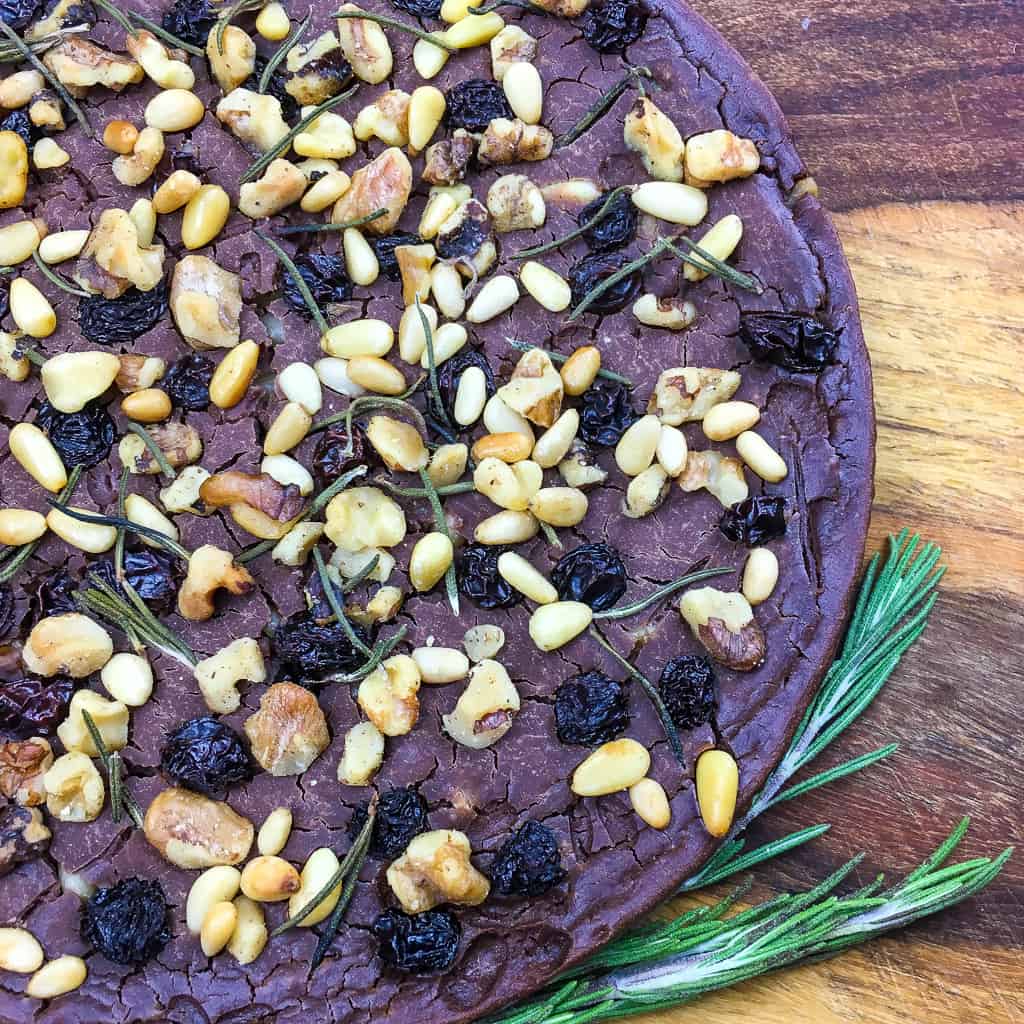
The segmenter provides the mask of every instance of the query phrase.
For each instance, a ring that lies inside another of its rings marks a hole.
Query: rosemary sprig
[[[120,583],[124,578],[124,554],[126,539],[126,527],[118,525],[113,558],[115,577]],[[118,490],[117,518],[128,521],[125,508],[128,486],[131,475],[127,467],[122,467]]]
[[[550,12],[541,7],[526,0],[492,0],[492,2],[481,6],[468,8],[468,13],[479,16],[499,10],[503,7],[514,7],[544,17],[550,16]]]
[[[275,240],[257,228],[253,233],[269,246],[296,286],[305,303],[308,310],[318,326],[322,335],[327,333],[330,327],[309,287],[291,258]]]
[[[325,681],[347,684],[352,684],[360,681],[376,669],[404,639],[408,632],[408,627],[403,625],[393,636],[377,644],[370,659],[356,670],[348,673],[339,673],[325,677]]]
[[[431,403],[438,419],[445,425],[450,427],[451,423],[440,394],[435,353],[432,327],[422,307],[418,293],[415,297],[415,304],[424,334],[425,340],[425,348],[428,364],[428,375]]]
[[[396,496],[417,499],[425,499],[431,497],[425,488],[403,487],[383,477],[375,477],[373,483],[382,487]],[[440,486],[435,486],[434,490],[438,497],[445,497],[468,493],[473,493],[477,490],[473,481],[462,481],[451,484]]]
[[[334,590],[334,585],[327,571],[326,565],[318,548],[314,547],[312,553],[314,562],[325,596],[337,622],[342,628],[349,642],[367,658],[372,657],[372,650],[358,636],[352,626]]]
[[[278,236],[286,236],[311,233],[341,232],[351,228],[357,228],[385,216],[389,212],[387,208],[378,208],[370,213],[352,220],[335,223],[311,223],[287,226],[278,228],[276,232]]]
[[[177,472],[167,459],[166,455],[146,428],[134,421],[128,421],[127,429],[139,436],[152,457],[159,467],[161,474],[172,480],[176,478]]]
[[[136,523],[122,515],[113,516],[97,513],[88,513],[68,506],[58,498],[47,500],[50,505],[72,518],[82,522],[97,525],[110,526],[122,531],[130,532],[153,542],[187,563],[191,553],[171,537],[153,528]]]
[[[258,93],[265,94],[275,71],[291,50],[303,36],[311,23],[312,13],[308,13],[302,22],[298,24],[268,61],[261,74],[258,83]]]
[[[34,54],[42,54],[62,41],[68,36],[88,33],[89,26],[81,24],[58,30],[31,40],[21,40]],[[16,45],[0,42],[0,63],[5,63],[21,61],[24,57],[23,51]]]
[[[143,815],[140,807],[130,792],[123,784],[122,762],[119,754],[109,752],[90,713],[83,708],[81,715],[95,747],[108,775],[113,820],[119,823],[123,809],[129,815],[136,827],[143,828]]]
[[[734,570],[727,567],[717,567],[708,569],[700,569],[689,573],[653,591],[645,597],[627,605],[593,613],[594,620],[618,620],[637,614],[653,604],[693,584],[703,580],[734,572]]]
[[[564,547],[553,526],[546,522],[538,520],[539,529],[544,536],[546,541],[549,545],[558,549],[563,549]]]
[[[388,397],[375,395],[363,395],[355,398],[343,412],[336,413],[313,424],[307,434],[314,434],[320,432],[339,422],[344,422],[349,439],[347,455],[351,455],[353,450],[352,437],[352,423],[355,418],[375,411],[386,410],[402,413],[410,418],[422,434],[427,434],[427,424],[419,410],[405,399],[416,390],[421,382],[419,379],[403,396]]]
[[[223,54],[223,42],[225,33],[228,26],[234,19],[242,14],[257,11],[264,5],[265,0],[234,0],[218,19],[216,27],[216,42],[218,53]]]
[[[369,578],[376,569],[380,561],[380,554],[374,554],[372,558],[363,565],[355,574],[344,581],[340,588],[342,594],[347,594],[354,590],[368,578]]]
[[[534,257],[554,250],[583,235],[606,218],[619,196],[632,190],[633,186],[627,185],[617,187],[607,194],[605,201],[597,212],[583,224],[559,238],[544,244],[521,250],[513,255],[512,259],[519,260]]]
[[[33,251],[32,257],[41,274],[49,281],[62,290],[70,294],[87,298],[91,297],[91,293],[74,286],[50,268],[42,259],[39,255],[38,251]]]
[[[122,11],[108,0],[93,0],[97,6],[104,10],[128,32],[134,36],[137,35],[138,30],[136,26],[140,26],[173,47],[185,51],[193,56],[205,57],[205,51],[182,39],[165,29],[161,25],[135,10],[128,10]]]
[[[670,239],[659,238],[647,253],[626,263],[617,271],[602,280],[589,291],[567,317],[567,322],[571,323],[577,319],[596,301],[606,292],[617,285],[621,281],[646,266],[665,253],[671,243]]]
[[[586,132],[610,110],[625,91],[631,87],[643,88],[642,78],[652,79],[653,75],[648,68],[640,66],[628,68],[627,74],[608,90],[580,119],[569,131],[556,138],[554,145],[556,149],[570,145]]]
[[[634,383],[629,379],[615,372],[602,368],[598,372],[598,376],[621,384],[631,389],[634,387]],[[506,342],[512,347],[519,351],[529,351],[539,346],[506,337]],[[542,349],[554,363],[559,364],[566,362],[569,357],[561,353]]]
[[[42,537],[14,549],[0,565],[0,584],[9,582],[29,559],[41,543]],[[62,503],[69,501],[73,495],[79,481],[82,471],[82,467],[78,464],[72,468],[65,486],[59,494],[57,500]]]
[[[431,505],[437,530],[451,540],[451,534],[438,493],[426,470],[421,468],[418,473]],[[455,616],[459,617],[460,607],[454,562],[446,570],[444,579],[449,602]]]
[[[680,260],[724,281],[740,288],[758,295],[763,294],[763,287],[757,279],[740,271],[714,256],[695,242],[681,234],[668,242],[667,249]],[[683,252],[675,243],[683,245],[690,253]]]
[[[458,52],[458,48],[444,40],[440,34],[427,32],[398,19],[385,15],[361,11],[337,11],[331,17],[340,20],[351,20],[356,19],[372,21],[384,27],[391,28],[407,33],[419,39],[430,43],[451,54]]]

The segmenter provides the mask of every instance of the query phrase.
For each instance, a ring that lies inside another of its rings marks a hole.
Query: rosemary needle
[[[168,535],[153,528],[136,523],[121,515],[113,516],[89,513],[70,507],[59,499],[50,498],[46,501],[54,508],[73,519],[90,524],[114,527],[119,530],[133,533],[162,547],[170,553],[187,562],[190,557],[190,552]]]
[[[658,240],[652,248],[645,254],[625,264],[618,270],[601,281],[585,295],[581,301],[570,313],[567,318],[567,322],[572,322],[579,318],[584,312],[606,292],[617,285],[621,281],[646,266],[667,251],[671,240],[662,238]]]
[[[632,86],[639,86],[642,77],[653,78],[652,72],[645,67],[631,67],[626,75],[601,97],[580,119],[571,129],[556,139],[554,144],[555,148],[563,148],[573,143],[587,131],[608,112],[623,93]]]
[[[277,229],[276,233],[280,236],[286,236],[298,234],[337,232],[360,227],[384,216],[389,212],[387,208],[379,208],[361,217],[348,221],[336,223],[310,223],[286,226]]]
[[[121,760],[118,754],[109,752],[90,713],[83,708],[80,713],[90,735],[99,757],[107,771],[111,794],[112,813],[115,821],[119,820],[122,806],[138,829],[143,827],[143,817],[141,809],[129,791],[125,788],[121,771]]]
[[[478,16],[497,11],[504,7],[514,7],[539,16],[550,16],[550,12],[528,0],[492,0],[491,3],[478,7],[471,7],[467,10],[469,14]]]
[[[697,582],[724,574],[731,573],[735,570],[725,567],[718,567],[691,572],[657,589],[645,597],[628,605],[595,612],[593,616],[595,620],[616,620],[626,618],[639,613],[651,605]]]
[[[127,428],[141,439],[154,460],[160,468],[160,472],[169,479],[174,480],[178,475],[163,451],[147,429],[140,424],[133,421],[127,424]]]
[[[420,477],[433,511],[436,529],[451,541],[451,533],[436,488],[425,469],[420,468],[419,473]],[[454,565],[454,561],[448,566],[444,577],[448,599],[454,614],[457,618],[460,613],[460,605]]]
[[[326,335],[330,327],[308,285],[292,259],[281,247],[277,242],[260,230],[256,229],[253,233],[269,246],[296,286],[307,308],[320,329],[321,335]]]
[[[395,18],[385,15],[371,13],[363,11],[348,11],[342,10],[334,13],[332,17],[339,20],[352,20],[356,19],[371,21],[383,26],[405,32],[431,44],[451,54],[458,52],[458,48],[444,40],[440,34],[427,32]]]
[[[425,342],[425,348],[428,364],[428,374],[431,399],[436,411],[437,418],[447,426],[451,426],[450,419],[442,401],[439,386],[432,328],[417,294],[415,298],[415,305],[424,334]]]
[[[284,41],[277,51],[269,59],[260,76],[258,84],[258,93],[262,94],[266,92],[275,71],[291,50],[299,41],[308,29],[313,15],[309,12],[304,19]]]
[[[522,250],[516,253],[512,258],[516,260],[534,257],[556,249],[569,242],[583,235],[605,219],[610,212],[616,200],[623,194],[632,191],[633,185],[626,185],[617,187],[607,194],[605,201],[597,212],[583,224],[562,237],[547,243]]]
[[[46,279],[59,288],[67,293],[81,297],[92,298],[91,293],[72,285],[48,266],[42,259],[37,251],[33,251],[32,257],[40,272]]]
[[[312,553],[316,569],[326,598],[337,623],[345,633],[348,641],[368,659],[372,654],[372,650],[357,635],[334,591],[334,585],[328,573],[326,565],[318,548],[314,547]]]

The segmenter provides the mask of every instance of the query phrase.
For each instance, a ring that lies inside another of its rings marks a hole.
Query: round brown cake
[[[862,556],[872,489],[874,427],[870,370],[848,265],[776,102],[720,35],[684,2],[555,0],[478,15],[449,0],[373,0],[361,7],[400,25],[334,17],[337,3],[312,0],[309,24],[275,68],[266,65],[305,16],[304,5],[246,4],[227,27],[207,0],[121,1],[212,58],[193,56],[82,1],[2,0],[0,20],[38,47],[46,71],[76,97],[92,136],[48,80],[14,57],[0,82],[0,261],[17,262],[0,280],[0,641],[0,968],[0,1022],[263,1024],[468,1021],[530,994],[673,893],[709,857],[778,762],[837,647]],[[348,853],[357,868],[298,927],[266,935],[311,901]],[[126,517],[163,537],[49,511],[57,499],[90,515]],[[292,137],[285,133],[334,96],[330,111]],[[449,54],[401,28],[444,34]]]

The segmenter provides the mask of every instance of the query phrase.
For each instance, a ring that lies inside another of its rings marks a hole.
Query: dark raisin
[[[501,546],[470,544],[462,549],[457,565],[457,579],[459,590],[479,607],[485,610],[508,608],[518,604],[522,599],[522,594],[514,588],[499,574],[497,564],[499,556],[507,549]]]
[[[417,17],[429,17],[434,18],[439,17],[443,0],[390,0],[395,7]]]
[[[734,505],[723,513],[718,524],[721,532],[730,540],[753,548],[784,535],[786,531],[785,500],[782,496],[758,495]]]
[[[271,75],[265,92],[279,100],[283,119],[289,123],[297,120],[301,111],[296,100],[286,89],[287,77],[277,70]],[[259,81],[268,62],[267,58],[257,54],[255,61],[253,74],[243,83],[243,87],[254,92],[259,91]],[[347,62],[341,61],[345,68],[341,77],[344,81],[350,76],[351,70]],[[313,71],[313,65],[306,65],[304,72]]]
[[[177,560],[167,553],[150,549],[124,552],[123,567],[125,579],[138,595],[155,613],[170,613],[174,607],[182,571]],[[88,572],[96,575],[117,592],[122,592],[112,561],[104,560],[90,565]]]
[[[346,271],[346,264],[343,256],[318,253],[296,257],[294,261],[300,275],[319,306],[323,308],[329,304],[346,302],[352,297],[353,284]],[[283,293],[286,301],[308,319],[312,319],[312,315],[290,273],[285,272],[283,276]]]
[[[491,121],[498,118],[512,119],[514,115],[500,83],[485,79],[467,79],[452,86],[446,93],[445,123],[452,130],[462,128],[470,132],[483,132]]]
[[[168,905],[161,885],[155,881],[129,877],[108,888],[100,888],[83,904],[81,920],[81,936],[111,962],[127,965],[136,965],[146,962],[161,952],[170,940],[171,934],[167,921]]]
[[[186,411],[197,411],[207,409],[210,400],[209,387],[215,368],[214,362],[198,353],[192,352],[176,360],[159,383],[159,387],[167,393],[175,406]]]
[[[51,839],[50,831],[41,827],[43,823],[41,811],[34,807],[21,806],[13,801],[5,800],[0,808],[0,877],[7,875],[19,865],[37,859],[48,849]]]
[[[73,592],[77,589],[77,583],[65,568],[48,573],[40,579],[37,594],[39,618],[79,611]]]
[[[132,342],[154,327],[166,316],[168,309],[168,289],[165,279],[153,289],[145,292],[131,287],[120,298],[110,299],[97,295],[79,299],[79,327],[85,337],[96,344],[109,345]]]
[[[593,746],[611,741],[623,733],[629,724],[628,691],[624,685],[595,670],[570,679],[561,684],[556,691],[554,709],[557,737],[563,744]]]
[[[9,283],[0,277],[0,322],[6,317],[9,311]]]
[[[31,147],[39,136],[41,134],[31,121],[25,110],[16,110],[11,112],[0,121],[0,131],[13,131],[21,137],[27,146]]]
[[[217,17],[212,8],[210,0],[175,0],[172,6],[163,16],[161,24],[164,29],[186,42],[205,50],[210,31],[215,26]]]
[[[232,785],[250,780],[255,775],[255,765],[240,735],[233,729],[211,716],[204,716],[184,723],[170,733],[161,751],[161,767],[166,776],[176,783],[209,796],[221,793]]]
[[[419,974],[447,970],[456,958],[461,937],[461,926],[453,914],[444,910],[431,910],[413,915],[391,908],[378,916],[373,925],[373,932],[379,943],[379,956],[386,967],[405,972]]]
[[[622,269],[627,261],[623,254],[595,253],[583,258],[570,269],[568,277],[571,288],[571,300],[574,308],[582,303],[588,294],[604,281]],[[640,270],[635,270],[603,293],[586,308],[588,313],[602,315],[619,312],[635,299],[641,290],[642,282]]]
[[[488,253],[480,253],[489,242],[497,253],[497,246],[492,228],[490,215],[485,207],[476,200],[470,200],[461,206],[456,215],[457,219],[455,224],[436,236],[435,243],[437,253],[443,260],[460,261],[475,265],[474,261],[480,256],[480,266],[487,268],[492,261]]]
[[[465,371],[471,367],[478,367],[485,375],[485,385],[488,398],[494,394],[496,389],[493,371],[484,353],[477,349],[466,347],[444,362],[438,369],[438,386],[445,411],[449,419],[454,422],[454,404],[460,382]],[[436,415],[436,411],[431,405],[431,411]],[[432,394],[429,400],[433,401]]]
[[[396,281],[400,280],[400,271],[395,254],[395,249],[400,246],[423,244],[423,239],[418,235],[407,232],[398,232],[385,236],[371,239],[371,244],[378,261],[380,273],[389,280]]]
[[[591,5],[577,21],[585,40],[600,53],[620,54],[641,36],[647,23],[647,13],[637,0],[607,0],[599,6]]]
[[[392,789],[380,798],[368,853],[377,859],[391,861],[402,855],[411,840],[429,829],[426,802],[413,787]],[[367,805],[363,804],[354,810],[347,828],[348,835],[354,841],[364,825],[367,817]]]
[[[14,625],[16,605],[12,588],[5,584],[0,584],[0,638],[6,637]]]
[[[612,607],[620,600],[627,588],[627,579],[625,566],[618,552],[606,543],[592,543],[577,547],[560,558],[551,572],[551,580],[562,600],[581,602],[588,605],[595,611],[602,611]]]
[[[839,332],[833,331],[811,315],[777,312],[741,314],[739,328],[740,338],[756,360],[771,363],[794,372],[816,372],[832,361],[839,341]]]
[[[309,612],[299,612],[285,619],[274,632],[271,645],[284,670],[294,675],[299,683],[321,680],[325,675],[337,672],[349,672],[360,666],[365,659],[361,652],[352,645],[342,627],[335,623],[321,623]],[[357,625],[352,627],[365,644],[368,639],[363,629]]]
[[[0,0],[0,20],[6,24],[16,32],[22,32],[36,17],[41,6],[41,0]]]
[[[76,413],[61,413],[46,401],[42,401],[36,416],[35,423],[46,434],[68,469],[76,465],[88,470],[108,457],[116,435],[114,423],[103,405],[98,401],[92,402]]]
[[[170,160],[172,171],[184,170],[199,176],[204,172],[199,163],[198,156],[194,141],[189,137],[177,147],[171,151]]]
[[[592,252],[605,253],[620,249],[630,244],[635,239],[638,217],[636,208],[627,193],[618,193],[612,201],[611,206],[599,222],[586,230],[582,237]],[[611,193],[606,192],[586,205],[580,212],[576,221],[581,227],[597,215],[607,203]]]
[[[710,721],[716,712],[715,675],[709,660],[699,655],[685,655],[671,660],[664,666],[658,685],[658,690],[673,722],[680,729],[693,729]]]
[[[602,447],[608,447],[616,445],[626,430],[637,418],[632,406],[631,393],[626,386],[615,382],[609,382],[590,387],[581,397],[579,437],[587,444]]]
[[[336,480],[345,473],[361,465],[369,464],[372,460],[375,450],[368,443],[365,430],[360,424],[353,424],[353,434],[350,445],[347,428],[343,422],[338,422],[325,430],[315,450],[313,464],[314,470],[322,482],[326,484]]]
[[[59,676],[46,679],[19,677],[0,680],[0,735],[10,739],[23,739],[35,735],[51,735],[66,716],[75,685],[71,679]]]
[[[542,895],[565,878],[566,873],[562,866],[559,846],[554,832],[545,825],[532,820],[526,822],[499,850],[490,870],[493,891],[501,895],[535,897]]]

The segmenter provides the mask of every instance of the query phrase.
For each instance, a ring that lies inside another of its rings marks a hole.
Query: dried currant
[[[27,677],[0,679],[0,736],[9,739],[23,739],[36,735],[52,735],[66,716],[75,685],[71,679],[59,676],[46,679],[39,679]]]
[[[14,110],[0,121],[0,131],[12,131],[18,134],[29,147],[33,145],[40,134],[31,121],[25,110]]]
[[[493,371],[483,351],[467,347],[462,349],[442,364],[438,370],[438,386],[445,411],[450,421],[454,423],[454,406],[459,384],[465,371],[471,367],[478,367],[485,376],[486,393],[488,398],[494,394],[496,389]],[[436,417],[436,411],[432,406],[431,410]]]
[[[605,253],[592,253],[579,261],[569,270],[568,279],[571,289],[571,299],[573,307],[579,306],[595,288],[623,268],[627,261],[621,254]],[[642,287],[641,272],[635,269],[603,293],[587,307],[586,312],[601,315],[619,312],[637,297]]]
[[[442,5],[440,0],[390,0],[395,7],[417,17],[439,17]]]
[[[744,313],[740,318],[739,329],[740,338],[756,360],[771,363],[793,372],[816,372],[832,361],[839,341],[839,332],[834,331],[811,315],[779,312]]]
[[[522,601],[522,594],[508,583],[498,572],[498,558],[508,548],[492,545],[468,544],[462,551],[457,564],[457,580],[460,591],[482,609],[491,610],[511,607]]]
[[[430,910],[413,916],[396,909],[389,909],[378,916],[373,925],[373,932],[379,944],[379,956],[386,967],[405,972],[419,974],[445,970],[451,966],[456,958],[461,937],[461,926],[454,914],[444,910]]]
[[[37,597],[40,618],[48,616],[80,611],[74,599],[74,592],[77,588],[77,583],[65,568],[46,574],[39,582]]]
[[[710,660],[699,655],[685,655],[671,660],[665,665],[658,682],[658,690],[673,722],[680,729],[692,729],[708,723],[718,709],[715,691],[716,678]]]
[[[544,824],[530,820],[516,831],[498,852],[490,870],[492,889],[495,893],[506,896],[539,897],[565,878],[566,873],[562,866],[559,847],[554,832]]]
[[[346,271],[344,256],[319,253],[312,253],[297,257],[294,261],[300,275],[320,307],[330,304],[347,302],[352,297],[353,284]],[[282,288],[285,299],[308,320],[312,315],[290,273],[285,273]]]
[[[210,715],[187,721],[171,732],[161,751],[161,768],[168,778],[181,785],[209,796],[222,792],[232,785],[250,780],[255,775],[255,764],[240,735],[233,729]]]
[[[15,611],[16,605],[12,589],[6,585],[0,585],[0,638],[6,637],[14,625]]]
[[[168,905],[160,882],[129,877],[109,888],[100,888],[83,904],[81,920],[81,937],[110,961],[125,965],[136,965],[146,962],[161,952],[170,940],[171,934],[167,921]]]
[[[109,299],[98,294],[79,300],[79,328],[85,337],[96,344],[109,345],[132,342],[158,324],[168,313],[168,288],[165,280],[149,291],[141,291],[133,287],[116,299]]]
[[[612,607],[620,600],[627,588],[627,578],[625,566],[618,552],[606,543],[592,543],[577,547],[558,560],[551,573],[551,580],[562,600],[581,602],[588,605],[595,611],[602,611]]]
[[[627,193],[621,192],[612,200],[610,207],[601,220],[585,231],[582,236],[587,245],[594,253],[605,253],[623,248],[631,243],[636,235],[638,218],[637,209]],[[606,192],[586,205],[580,212],[576,222],[581,226],[587,223],[599,213],[608,201],[611,193]]]
[[[398,232],[385,236],[371,239],[371,244],[378,261],[380,273],[390,281],[399,281],[401,276],[395,253],[395,249],[400,246],[410,246],[422,244],[423,240],[419,235],[407,232]]]
[[[585,40],[599,53],[620,54],[641,36],[646,26],[648,14],[638,0],[607,0],[599,6],[590,6],[577,21]]]
[[[368,443],[365,431],[361,424],[353,424],[351,443],[345,423],[339,422],[328,428],[323,434],[314,453],[313,468],[322,482],[327,483],[335,481],[345,473],[361,465],[369,465],[374,449]]]
[[[123,560],[124,578],[137,594],[154,612],[166,613],[173,610],[182,573],[176,560],[166,553],[149,549],[125,552]],[[104,560],[91,565],[88,572],[95,574],[117,592],[122,591],[112,561]]]
[[[611,741],[623,733],[629,724],[628,691],[624,685],[595,670],[580,675],[562,683],[556,691],[554,709],[557,737],[563,744],[593,746]]]
[[[192,45],[205,49],[210,32],[216,24],[217,18],[209,0],[176,0],[163,16],[161,24],[164,29]]]
[[[310,612],[299,612],[285,619],[274,632],[271,645],[284,670],[295,676],[299,683],[321,680],[324,676],[336,672],[348,672],[360,666],[364,660],[362,653],[351,644],[343,627],[335,623],[320,623]],[[352,627],[364,643],[369,641],[363,629],[357,625]]]
[[[625,385],[613,381],[588,388],[581,397],[579,409],[580,417],[579,437],[587,444],[602,447],[615,446],[637,417],[632,405],[631,393]]]
[[[412,787],[392,789],[380,798],[368,854],[378,859],[390,861],[400,857],[412,839],[428,830],[427,805],[422,796]],[[355,840],[364,825],[368,814],[367,805],[363,804],[354,810],[347,829],[349,837]]]
[[[476,133],[483,132],[492,120],[499,118],[512,119],[514,115],[500,83],[484,79],[468,79],[452,86],[446,94],[445,124],[452,130],[460,128]]]
[[[7,875],[20,864],[27,863],[42,856],[50,845],[51,831],[43,825],[41,809],[34,807],[21,806],[13,801],[4,800],[0,810],[0,877]]]
[[[76,413],[63,413],[57,410],[47,401],[42,401],[37,413],[35,423],[46,434],[68,469],[76,465],[88,470],[108,457],[116,435],[114,423],[104,407],[99,401],[92,402]]]
[[[0,20],[16,32],[22,32],[36,17],[42,5],[42,0],[0,0]]]
[[[785,499],[781,496],[758,495],[736,504],[724,512],[719,521],[719,529],[728,539],[751,547],[755,547],[784,535],[786,530],[785,507]]]
[[[210,400],[209,387],[215,368],[214,362],[198,353],[192,352],[175,361],[160,382],[160,388],[166,392],[175,406],[185,411],[197,411],[207,409]]]

